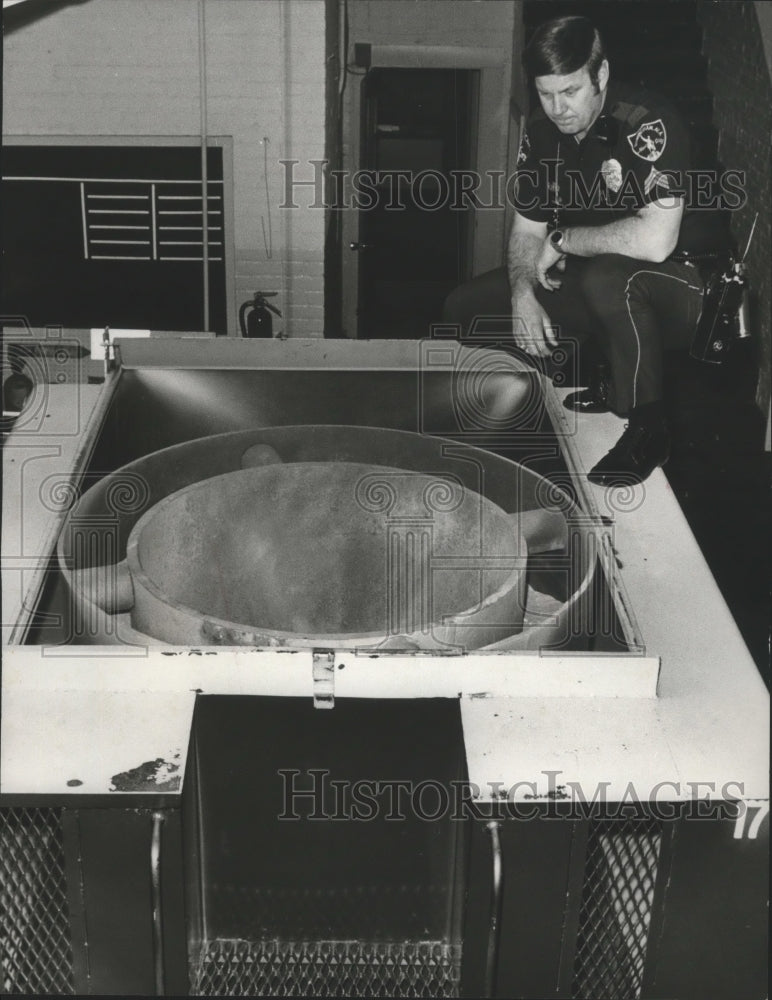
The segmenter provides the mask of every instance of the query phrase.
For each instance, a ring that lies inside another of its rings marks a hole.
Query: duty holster
[[[690,352],[691,356],[706,363],[719,364],[725,360],[733,343],[750,335],[748,324],[746,287],[747,283],[745,264],[737,259],[732,252],[725,252],[697,255],[688,259],[698,268],[703,284],[702,306]]]

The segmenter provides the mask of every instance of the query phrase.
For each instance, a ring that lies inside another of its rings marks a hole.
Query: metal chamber
[[[87,637],[93,642],[167,641],[181,644],[366,646],[407,637],[402,646],[523,649],[566,644],[586,636],[587,608],[596,559],[593,529],[572,499],[551,481],[509,458],[442,438],[383,428],[336,425],[301,425],[232,432],[189,441],[149,454],[109,474],[88,490],[70,510],[58,544],[59,562]],[[255,574],[261,565],[271,567],[261,585],[265,596],[261,614],[245,607],[254,588],[246,555],[251,546]],[[407,568],[404,547],[417,544],[426,550]],[[477,614],[464,627],[447,616]],[[133,586],[127,588],[125,559],[128,553]],[[421,599],[422,587],[432,592],[432,600]],[[317,613],[322,592],[327,612]]]
[[[175,354],[173,367],[159,367],[158,350],[151,352],[146,366],[121,368],[98,423],[89,429],[88,460],[79,483],[42,500],[60,510],[68,507],[58,545],[23,641],[31,644],[147,644],[149,638],[132,626],[128,615],[106,615],[97,602],[72,598],[71,573],[80,569],[121,563],[133,524],[158,500],[195,482],[237,469],[250,441],[269,443],[281,434],[284,462],[332,460],[370,463],[449,476],[509,512],[547,511],[537,541],[529,535],[524,628],[488,649],[627,651],[631,636],[618,618],[605,554],[599,560],[595,525],[575,501],[574,474],[567,466],[538,374],[520,370],[503,352],[472,351],[462,366],[428,354],[419,368],[373,368],[366,351],[358,361],[329,345],[310,354],[308,367],[223,367],[218,346],[203,353],[188,370]],[[114,582],[103,574],[101,584],[105,589]],[[216,450],[205,442],[219,438]],[[412,437],[407,449],[402,432]]]

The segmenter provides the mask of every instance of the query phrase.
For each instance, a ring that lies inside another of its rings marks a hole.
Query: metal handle
[[[134,605],[134,591],[131,573],[126,558],[118,563],[84,568],[72,571],[72,586],[74,591],[109,614],[119,614],[131,611]]]
[[[526,541],[529,555],[563,549],[568,545],[568,525],[565,515],[559,511],[540,509],[518,511],[507,515],[515,529]]]
[[[165,818],[163,811],[155,811],[152,815],[152,826],[150,860],[152,896],[153,952],[156,996],[165,996],[164,941],[161,882],[161,863],[162,829]]]
[[[492,857],[492,886],[485,982],[485,997],[495,997],[496,975],[500,942],[500,924],[503,883],[504,879],[503,864],[503,859],[499,834],[501,822],[493,819],[485,825],[491,837]]]
[[[314,708],[321,709],[334,709],[334,690],[335,674],[334,663],[335,659],[334,652],[327,650],[314,650],[312,663],[313,677],[313,700]]]
[[[355,242],[350,242],[350,249],[356,251],[360,251],[373,248],[374,244]]]

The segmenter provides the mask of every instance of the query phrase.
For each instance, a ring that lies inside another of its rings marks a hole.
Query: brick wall
[[[284,172],[278,161],[283,158],[319,159],[324,157],[325,80],[324,24],[325,4],[316,0],[207,0],[205,7],[208,134],[234,137],[234,217],[236,308],[256,289],[279,291],[276,301],[286,318],[279,326],[292,336],[320,336],[323,329],[323,262],[324,212],[282,210]],[[8,135],[99,135],[194,136],[200,131],[198,0],[93,0],[61,9],[10,34],[4,41],[3,132]],[[264,166],[267,151],[267,186]]]
[[[759,218],[749,259],[753,329],[760,369],[756,398],[763,413],[767,413],[770,400],[770,313],[772,309],[772,178],[770,174],[770,137],[772,133],[772,86],[755,5],[749,1],[703,0],[698,4],[698,17],[704,29],[703,51],[709,62],[709,81],[714,97],[714,123],[719,131],[719,159],[724,167],[745,170],[748,199],[745,207],[733,214],[733,230],[739,245],[744,246],[756,211]]]

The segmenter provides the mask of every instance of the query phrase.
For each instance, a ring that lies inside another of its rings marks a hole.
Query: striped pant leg
[[[663,395],[663,351],[690,346],[701,307],[702,285],[695,269],[688,265],[669,261],[656,263],[610,254],[588,259],[582,269],[582,288],[587,308],[598,318],[594,336],[611,367],[612,385],[610,403],[617,413],[626,414],[635,407],[661,400]]]

